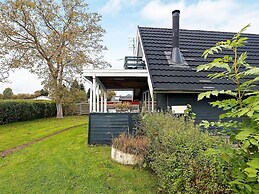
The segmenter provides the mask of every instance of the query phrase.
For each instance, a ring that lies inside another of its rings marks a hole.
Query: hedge
[[[26,121],[35,119],[51,117],[56,115],[56,106],[55,102],[51,101],[43,101],[23,100],[1,100],[0,103],[0,124],[5,124],[20,121]]]

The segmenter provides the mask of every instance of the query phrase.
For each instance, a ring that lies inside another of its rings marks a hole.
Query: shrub
[[[206,155],[205,151],[209,148],[213,148],[221,146],[224,146],[224,141],[219,138],[211,136],[207,133],[202,132],[195,126],[193,121],[184,119],[183,117],[178,118],[174,117],[170,114],[158,113],[148,114],[143,116],[142,123],[144,130],[149,139],[147,159],[147,163],[158,177],[159,184],[159,188],[162,192],[173,193],[226,193],[230,192],[227,185],[227,181],[224,175],[229,172],[228,167],[223,165],[226,163],[220,163],[209,155]]]
[[[128,102],[119,102],[115,104],[114,105],[115,109],[120,111],[127,110],[130,108],[130,103]]]
[[[18,100],[20,101],[14,100],[3,100],[1,101],[0,102],[0,124],[5,124],[20,121],[24,121],[36,119],[40,118],[44,118],[48,117],[55,116],[56,112],[56,106],[54,102],[44,101],[38,101]]]

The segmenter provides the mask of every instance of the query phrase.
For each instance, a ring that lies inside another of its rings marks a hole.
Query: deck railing
[[[132,56],[126,56],[125,59],[124,65],[124,69],[146,69],[146,67],[145,63],[142,59],[142,57]]]

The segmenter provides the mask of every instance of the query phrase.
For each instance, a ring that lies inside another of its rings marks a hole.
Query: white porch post
[[[93,108],[93,112],[96,112],[96,78],[94,74],[93,79],[93,83],[92,88],[93,92],[92,97]]]
[[[92,111],[93,105],[93,84],[91,84],[90,91],[90,96],[89,103],[90,101],[89,108],[89,113],[93,112]]]
[[[152,112],[154,112],[154,93],[151,93],[152,107]]]
[[[147,92],[148,100],[148,112],[150,112],[150,94],[151,93]]]
[[[97,84],[96,92],[97,98],[97,110],[95,111],[100,112],[100,110],[99,107],[100,109],[99,104],[100,104],[99,99],[99,94],[100,96],[99,92],[100,92],[99,88],[99,84]]]
[[[104,100],[104,95],[102,90],[101,92],[101,111],[103,114],[104,110],[103,102]]]
[[[145,93],[143,91],[143,97],[142,110],[141,111],[143,112],[145,108]]]
[[[147,111],[147,92],[145,92],[145,111]]]
[[[105,89],[104,94],[104,111],[106,114],[107,110],[107,91]]]
[[[147,100],[146,96],[146,92],[144,92],[143,95],[143,100],[144,110],[146,113],[146,104],[147,106],[146,102]]]

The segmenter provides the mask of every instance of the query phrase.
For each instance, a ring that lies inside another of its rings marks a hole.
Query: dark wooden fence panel
[[[111,139],[118,136],[121,133],[132,133],[138,120],[138,113],[90,113],[89,118],[88,139],[88,143],[91,144],[111,144]]]

